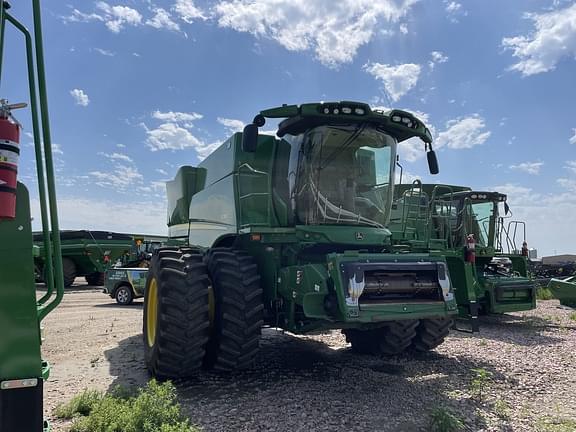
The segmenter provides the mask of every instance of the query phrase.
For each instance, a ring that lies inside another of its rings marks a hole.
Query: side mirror
[[[439,170],[438,161],[435,153],[434,150],[431,150],[427,152],[427,159],[430,173],[434,175],[438,174]]]
[[[258,139],[258,126],[252,123],[245,126],[243,130],[242,141],[241,145],[244,152],[255,152],[257,147]]]

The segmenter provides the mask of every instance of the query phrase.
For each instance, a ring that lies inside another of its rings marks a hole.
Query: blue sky
[[[515,218],[527,220],[529,245],[538,249],[540,255],[575,252],[576,192],[576,3],[572,1],[487,1],[477,2],[398,0],[161,0],[43,2],[49,100],[58,176],[61,228],[95,228],[123,231],[165,233],[164,181],[173,177],[179,165],[194,164],[260,110],[285,103],[337,100],[360,100],[382,107],[396,107],[414,111],[433,129],[442,173],[428,177],[423,148],[416,140],[401,145],[400,156],[408,176],[507,192]],[[13,101],[28,100],[20,36],[9,30],[1,95]],[[24,135],[21,176],[35,195],[34,166],[30,138]],[[28,2],[13,2],[12,14],[29,23]],[[17,113],[27,132],[32,132],[26,111]]]

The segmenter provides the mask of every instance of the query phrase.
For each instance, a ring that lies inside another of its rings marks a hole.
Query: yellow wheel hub
[[[149,347],[153,347],[155,342],[156,337],[157,325],[158,303],[158,287],[156,278],[152,278],[149,285],[147,293],[148,298],[146,312],[147,318],[146,322],[147,336],[147,342]]]

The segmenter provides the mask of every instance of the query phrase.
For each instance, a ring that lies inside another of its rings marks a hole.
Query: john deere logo
[[[356,232],[355,234],[356,240],[363,240],[364,238],[364,234],[361,232]]]

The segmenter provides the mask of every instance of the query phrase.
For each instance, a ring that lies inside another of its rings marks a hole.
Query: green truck
[[[401,184],[396,186],[391,228],[395,243],[406,246],[409,250],[441,253],[446,258],[453,280],[460,317],[469,320],[473,331],[478,329],[476,317],[480,314],[495,314],[534,309],[536,305],[536,289],[534,281],[529,277],[527,260],[518,244],[518,236],[525,243],[525,225],[518,221],[507,221],[509,212],[506,195],[497,192],[475,191],[467,187],[454,185],[426,184],[416,181],[412,184]],[[467,267],[466,263],[474,263]]]
[[[114,263],[129,255],[134,243],[134,239],[132,235],[101,231],[79,230],[65,230],[60,232],[62,252],[62,261],[65,287],[71,286],[76,277],[84,276],[89,285],[100,286],[104,284],[104,271]],[[43,237],[41,233],[35,233],[34,242],[39,249],[39,254],[35,259],[35,269],[38,279],[44,280],[45,257]]]
[[[201,368],[226,371],[249,366],[257,353],[262,326],[278,327],[298,334],[329,329],[342,329],[355,352],[386,354],[431,350],[443,342],[458,311],[449,266],[443,254],[408,250],[394,246],[388,225],[392,203],[397,144],[414,136],[422,139],[432,174],[439,172],[429,130],[413,114],[398,110],[382,112],[356,101],[283,106],[261,111],[243,131],[232,136],[196,167],[181,166],[174,180],[167,184],[169,241],[181,245],[158,249],[152,257],[145,292],[143,331],[146,364],[153,375],[165,378],[189,376]],[[282,118],[275,136],[258,134],[266,118]]]
[[[123,267],[113,267],[105,271],[104,293],[115,299],[119,305],[130,305],[134,299],[143,297],[148,272],[148,268],[144,267],[129,268]]]

